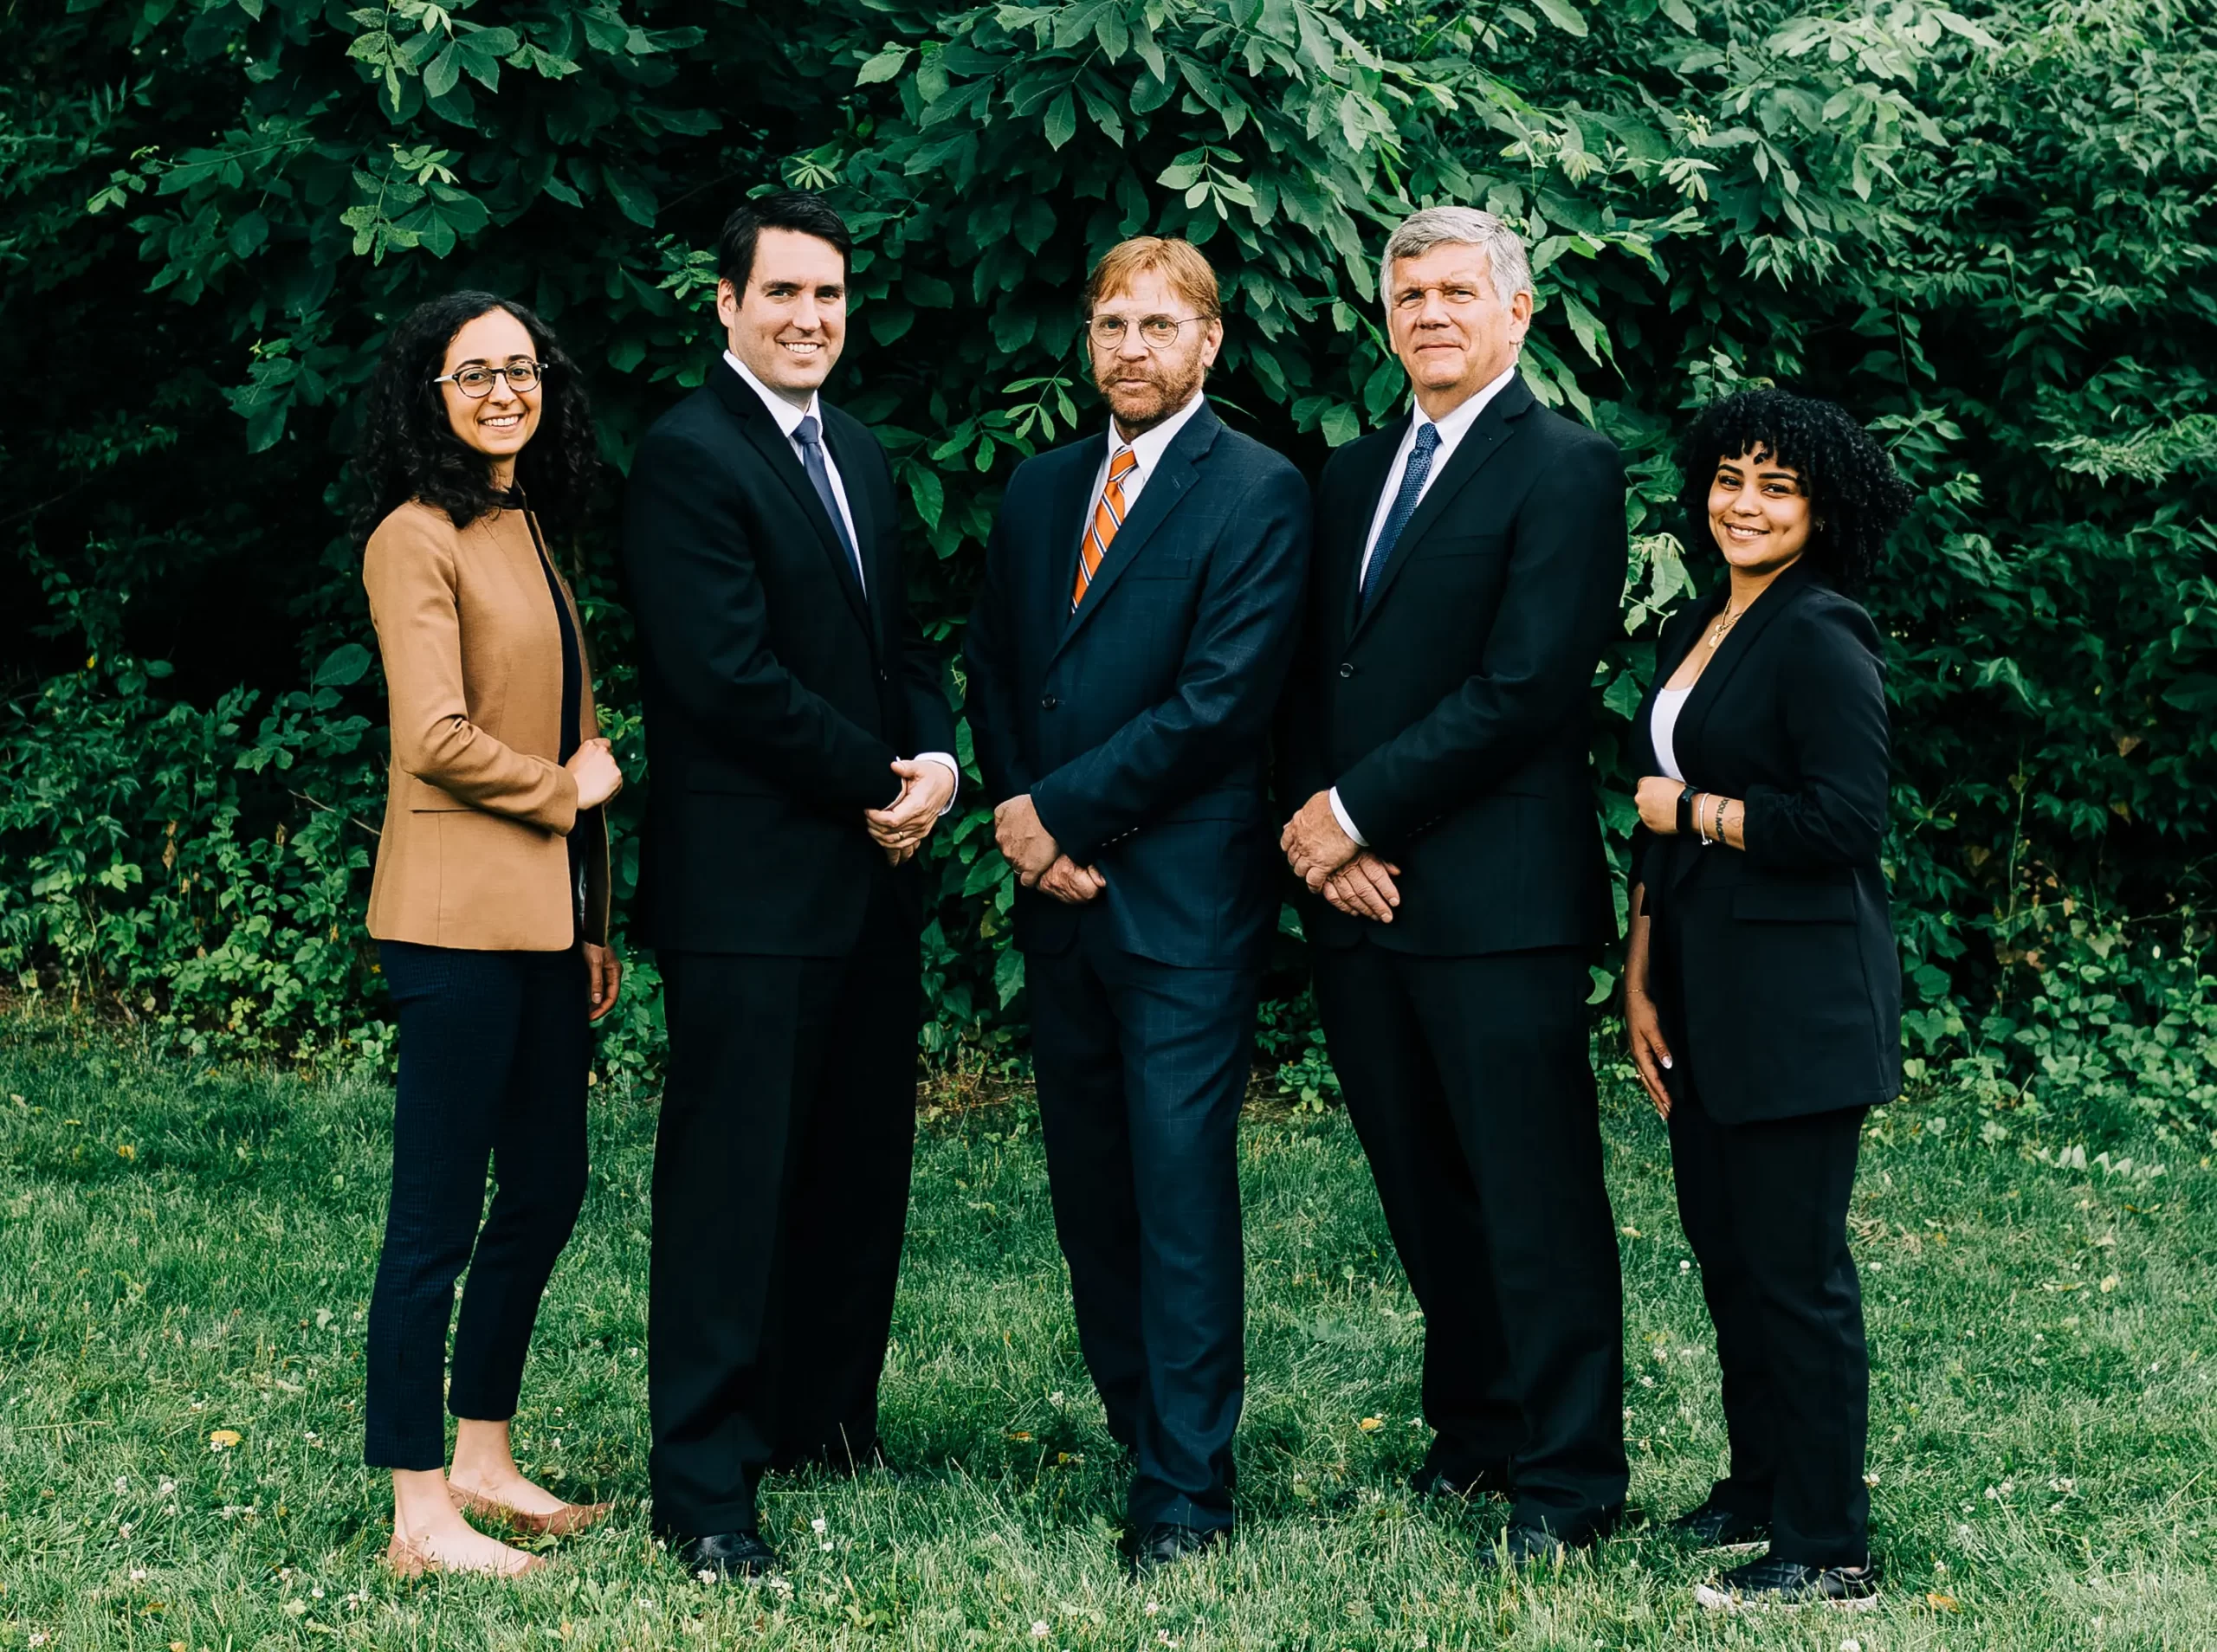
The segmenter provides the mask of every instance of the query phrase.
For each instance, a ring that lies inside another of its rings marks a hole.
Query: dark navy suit
[[[1242,1268],[1235,1139],[1264,955],[1276,921],[1276,831],[1267,790],[1267,731],[1292,655],[1306,576],[1309,507],[1305,483],[1285,459],[1225,426],[1204,403],[1160,453],[1075,613],[1070,607],[1081,542],[1108,449],[1102,434],[1028,461],[1012,478],[990,545],[986,583],[969,628],[968,716],[992,802],[1027,793],[1063,851],[1105,875],[1107,891],[1079,907],[1029,890],[1016,895],[1017,943],[1024,953],[1039,1095],[1058,1235],[1070,1265],[1082,1346],[1115,1436],[1134,1453],[1128,1515],[1135,1528],[1166,1521],[1212,1530],[1231,1525],[1231,1446],[1244,1391]]]

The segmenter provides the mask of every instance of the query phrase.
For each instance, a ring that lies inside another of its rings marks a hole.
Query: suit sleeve
[[[1290,466],[1272,468],[1231,510],[1229,528],[1212,554],[1182,668],[1173,695],[1135,716],[1105,740],[1041,779],[1031,792],[1042,823],[1071,858],[1089,861],[1109,842],[1207,787],[1212,778],[1264,742],[1291,660],[1304,595],[1310,536],[1308,489]]]
[[[651,433],[638,449],[627,493],[624,545],[630,597],[643,643],[657,680],[705,741],[763,778],[814,803],[863,809],[884,807],[899,794],[892,748],[803,684],[778,658],[771,647],[766,597],[741,507],[740,480],[729,463],[685,437],[665,430]]]
[[[1576,443],[1539,477],[1514,521],[1505,589],[1477,673],[1420,720],[1356,762],[1336,782],[1342,803],[1369,842],[1389,859],[1436,819],[1477,798],[1521,764],[1582,701],[1620,608],[1627,554],[1622,467],[1614,446],[1593,437]]]
[[[989,539],[985,581],[967,625],[965,655],[967,674],[966,712],[989,808],[1033,789],[1035,778],[1022,758],[1016,682],[1015,590],[1008,522],[1024,480],[1020,475],[1012,480]]]
[[[1878,637],[1866,615],[1842,601],[1806,606],[1797,620],[1782,677],[1784,723],[1801,783],[1792,790],[1752,784],[1744,800],[1743,840],[1750,863],[1786,872],[1865,864],[1878,857],[1885,832],[1890,794],[1890,735]]]
[[[398,513],[379,526],[366,547],[363,575],[388,687],[394,761],[403,771],[473,807],[567,835],[578,816],[577,784],[566,770],[551,760],[509,747],[469,720],[465,691],[455,562],[456,534],[449,525],[412,513]]]

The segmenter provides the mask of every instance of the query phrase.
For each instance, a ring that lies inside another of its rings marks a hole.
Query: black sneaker
[[[1673,1536],[1693,1544],[1700,1552],[1717,1553],[1751,1553],[1768,1546],[1771,1528],[1768,1520],[1720,1505],[1713,1498],[1670,1522],[1667,1531]]]
[[[1726,1571],[1719,1579],[1696,1587],[1696,1603],[1706,1610],[1732,1612],[1748,1609],[1819,1607],[1852,1611],[1870,1610],[1878,1605],[1881,1570],[1875,1556],[1861,1567],[1819,1567],[1768,1557]]]

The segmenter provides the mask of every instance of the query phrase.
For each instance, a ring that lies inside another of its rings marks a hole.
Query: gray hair
[[[1498,300],[1508,304],[1516,293],[1533,291],[1529,258],[1523,241],[1499,216],[1481,210],[1457,205],[1423,208],[1405,219],[1389,236],[1380,266],[1379,296],[1382,307],[1391,307],[1388,295],[1391,266],[1397,260],[1419,256],[1440,244],[1471,244],[1485,250],[1492,284]]]

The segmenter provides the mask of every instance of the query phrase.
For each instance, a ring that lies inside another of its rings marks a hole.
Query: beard
[[[1138,435],[1158,425],[1186,406],[1200,387],[1205,372],[1196,351],[1190,357],[1166,364],[1160,357],[1150,357],[1145,365],[1130,369],[1115,361],[1094,371],[1096,388],[1108,405],[1121,430],[1128,436]]]

